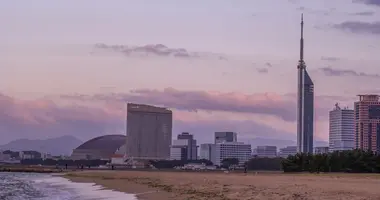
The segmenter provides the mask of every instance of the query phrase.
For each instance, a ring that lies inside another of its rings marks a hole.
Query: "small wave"
[[[52,188],[60,189],[61,195],[60,193],[59,198],[57,194],[51,194],[47,195],[46,200],[75,200],[77,199],[84,200],[138,200],[134,195],[107,189],[94,183],[81,183],[73,182],[67,179],[62,177],[52,176],[46,177],[40,177],[33,180],[35,183],[45,187],[45,189],[49,186]],[[65,190],[66,194],[61,193]],[[52,198],[53,196],[57,196],[57,198]],[[54,191],[58,190],[50,190],[50,192]],[[44,192],[49,192],[48,190]]]

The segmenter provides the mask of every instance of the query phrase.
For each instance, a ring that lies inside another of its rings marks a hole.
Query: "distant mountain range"
[[[252,145],[252,148],[256,148],[258,146],[266,146],[264,145],[271,146],[277,146],[278,149],[281,148],[288,146],[296,146],[296,141],[288,140],[275,139],[263,138],[256,138],[252,139],[247,139],[243,141],[246,142]],[[314,147],[328,146],[328,142],[322,141],[315,141],[314,143]]]
[[[20,139],[12,141],[4,145],[0,145],[0,150],[24,151],[31,150],[37,151],[43,153],[48,153],[52,155],[70,155],[72,152],[72,150],[79,146],[79,145],[83,143],[83,142],[76,138],[72,136],[63,136],[61,137],[42,140],[40,139],[33,140],[27,139]]]

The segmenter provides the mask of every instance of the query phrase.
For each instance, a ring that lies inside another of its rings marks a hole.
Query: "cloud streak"
[[[340,58],[335,57],[331,57],[323,56],[322,55],[321,60],[332,62],[335,62],[340,60]]]
[[[266,74],[270,71],[266,68],[257,68],[257,72],[262,74]]]
[[[223,55],[219,54],[211,53],[191,52],[184,48],[172,48],[162,44],[150,44],[141,46],[123,45],[110,45],[102,43],[94,44],[94,50],[104,50],[110,52],[118,53],[125,56],[157,56],[161,57],[184,58],[198,58],[205,57],[209,56],[214,57],[219,60],[225,61],[229,60]],[[92,52],[92,56],[97,53]]]
[[[370,23],[366,22],[354,21],[347,21],[342,23],[334,25],[333,24],[333,28],[346,31],[357,34],[368,34],[379,35],[380,33],[380,22],[376,22]]]
[[[376,13],[372,11],[363,11],[361,12],[350,13],[350,15],[359,16],[372,16]]]
[[[124,134],[125,112],[124,101],[170,107],[174,112],[174,122],[173,137],[177,132],[188,131],[195,133],[200,141],[211,141],[213,131],[235,131],[245,135],[244,137],[263,137],[268,136],[282,138],[294,136],[288,125],[295,124],[296,112],[295,94],[287,94],[283,95],[263,93],[251,94],[196,91],[183,91],[170,88],[161,90],[143,89],[137,89],[127,93],[112,93],[88,95],[80,94],[52,96],[41,99],[27,101],[0,94],[0,132],[4,143],[12,139],[25,138],[38,138],[55,137],[65,135],[72,135],[81,139],[86,140],[96,136],[107,134]],[[316,96],[316,120],[325,120],[328,112],[336,101],[345,101],[344,98],[332,96]],[[269,127],[267,123],[258,119],[274,120],[277,125]]]
[[[123,134],[125,114],[123,111],[123,104],[121,100],[125,98],[125,95],[104,96],[104,95],[91,96],[91,100],[82,100],[90,96],[81,95],[75,96],[73,100],[66,98],[59,100],[51,98],[24,101],[6,95],[0,94],[0,134],[2,137],[1,143],[5,143],[11,140],[22,138],[40,138],[55,137],[65,135],[72,135],[85,141],[93,137],[106,134]],[[176,110],[174,117],[174,125],[173,134],[184,131],[189,131],[193,133],[197,136],[197,140],[204,142],[208,142],[212,140],[212,133],[216,131],[236,131],[248,137],[255,137],[269,135],[273,137],[288,137],[292,135],[291,133],[270,127],[251,120],[235,120],[211,119],[199,120],[198,117],[194,117],[197,113]],[[158,98],[165,94],[170,93],[189,102],[189,98],[185,97],[185,93],[166,91],[167,93],[160,92],[149,95]],[[181,104],[173,104],[177,107],[192,109],[191,102]],[[154,90],[136,90],[135,92],[143,94],[151,93]],[[95,105],[96,99],[106,100],[101,104]],[[236,103],[235,108],[229,108],[239,110],[239,103],[244,102],[240,100]],[[210,107],[204,103],[200,102],[202,108]],[[242,99],[237,94],[236,97],[231,97],[228,99]],[[212,108],[216,110],[224,104],[219,102],[219,106]],[[76,101],[79,96],[82,102],[81,104]],[[263,101],[267,97],[260,95]],[[174,101],[176,98],[170,97]]]
[[[119,119],[118,115],[112,114],[104,109],[85,106],[81,106],[73,104],[64,105],[60,105],[51,100],[45,99],[41,99],[29,101],[20,100],[0,93],[0,134],[4,143],[6,139],[29,138],[43,138],[51,136],[73,135],[79,138],[87,138],[93,136],[101,135],[116,131],[115,129],[122,128],[117,126],[115,122]]]
[[[361,3],[371,6],[379,6],[380,8],[380,0],[353,0],[354,3]]]
[[[329,76],[346,76],[363,77],[380,78],[380,75],[378,74],[370,74],[362,72],[357,72],[353,70],[348,70],[334,69],[331,67],[325,67],[318,69],[321,71],[326,75]]]
[[[286,121],[295,121],[296,117],[294,111],[295,107],[295,103],[285,99],[281,95],[265,93],[247,95],[239,93],[225,93],[217,92],[195,91],[182,91],[171,88],[167,88],[163,90],[140,89],[134,90],[129,93],[117,94],[106,94],[84,95],[62,95],[61,98],[73,100],[90,101],[96,100],[99,101],[119,101],[138,102],[165,106],[171,108],[196,112],[196,111],[201,110],[211,112],[215,111],[224,112],[259,114],[273,115]]]

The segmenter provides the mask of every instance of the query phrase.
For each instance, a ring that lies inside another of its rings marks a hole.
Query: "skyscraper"
[[[354,118],[354,110],[346,108],[341,109],[337,103],[334,109],[329,112],[329,152],[338,151],[350,150],[354,149],[354,137],[355,133],[354,129],[355,125]]]
[[[304,61],[304,48],[303,29],[304,23],[302,14],[301,19],[301,28],[300,51],[300,59],[297,67],[298,69],[298,77],[297,100],[297,152],[313,153],[313,141],[314,107],[314,85],[306,69],[306,65]]]
[[[148,105],[136,104],[128,103],[127,108],[127,132],[126,153],[127,157],[131,157],[139,159],[169,159],[170,155],[170,147],[172,139],[172,111],[167,109]]]
[[[359,95],[359,101],[354,103],[355,111],[355,147],[359,149],[368,150],[380,153],[380,106],[379,95]]]

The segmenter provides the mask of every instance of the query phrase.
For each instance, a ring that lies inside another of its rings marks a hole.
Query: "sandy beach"
[[[93,182],[102,186],[119,191],[136,194],[140,200],[206,200],[264,200],[268,199],[275,200],[295,199],[330,200],[370,200],[380,199],[380,175],[374,174],[295,174],[269,173],[250,173],[246,175],[242,173],[222,173],[172,172],[146,171],[84,171],[70,173],[64,176],[74,181],[81,182]]]

